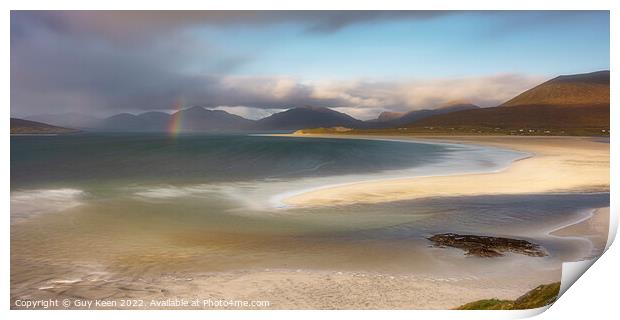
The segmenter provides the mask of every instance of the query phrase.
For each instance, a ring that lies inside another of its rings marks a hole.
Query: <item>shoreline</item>
[[[377,203],[433,197],[490,195],[497,194],[516,194],[583,191],[590,192],[609,192],[609,145],[582,137],[529,137],[493,136],[461,137],[447,136],[427,137],[365,136],[354,137],[333,135],[294,134],[278,136],[365,139],[401,141],[406,139],[424,142],[442,142],[493,147],[511,150],[532,155],[512,162],[507,168],[494,172],[459,174],[443,176],[416,177],[354,182],[337,186],[325,186],[283,198],[282,203],[287,206],[302,207],[345,205],[357,203]]]
[[[344,187],[361,182],[373,182],[380,183],[403,179],[407,179],[437,177],[443,177],[459,175],[472,174],[497,173],[509,167],[512,163],[533,157],[533,154],[516,150],[509,150],[492,146],[477,144],[465,144],[453,141],[429,141],[418,139],[393,139],[396,137],[382,136],[349,136],[327,135],[310,135],[304,134],[304,137],[315,138],[338,139],[351,139],[394,142],[437,145],[445,147],[462,148],[461,152],[467,153],[485,151],[497,151],[504,152],[508,151],[515,154],[509,159],[503,159],[496,155],[496,161],[506,161],[506,163],[498,163],[490,168],[480,168],[468,167],[464,169],[451,172],[436,172],[438,168],[432,167],[416,167],[404,169],[398,169],[388,170],[384,172],[398,172],[405,175],[401,176],[378,174],[370,174],[365,179],[341,182],[330,183],[278,193],[270,197],[268,201],[271,207],[278,209],[284,209],[296,207],[285,202],[286,199],[311,192],[338,187]],[[261,136],[290,137],[292,135],[300,138],[300,134],[257,134]],[[413,173],[426,169],[433,171],[429,173]],[[445,164],[449,162],[455,160],[448,160]],[[455,166],[459,164],[454,163]]]
[[[589,242],[590,246],[589,251],[579,260],[587,260],[592,259],[602,254],[605,250],[608,238],[610,219],[610,207],[602,207],[589,209],[587,215],[576,220],[559,227],[554,228],[547,233],[548,236],[553,237],[583,240]]]

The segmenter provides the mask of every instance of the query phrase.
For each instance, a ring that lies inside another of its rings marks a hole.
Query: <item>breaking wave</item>
[[[57,212],[71,208],[80,205],[85,194],[83,190],[68,188],[62,188],[58,189],[44,189],[22,190],[11,192],[10,198],[11,206],[11,224],[20,222],[41,214]]]

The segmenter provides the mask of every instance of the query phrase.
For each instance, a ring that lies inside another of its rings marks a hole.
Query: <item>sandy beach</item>
[[[69,280],[52,280],[36,292],[12,295],[12,301],[25,297],[32,299],[68,298],[90,300],[119,301],[125,299],[139,299],[144,301],[145,305],[136,309],[157,309],[150,301],[164,301],[168,299],[230,300],[245,301],[269,301],[269,306],[251,307],[246,309],[450,309],[472,301],[492,297],[512,300],[542,283],[557,281],[560,276],[559,270],[549,270],[536,273],[515,275],[509,282],[505,277],[429,277],[409,275],[308,270],[271,270],[265,269],[210,273],[175,273],[144,276],[133,280],[103,277],[101,273]],[[199,306],[190,309],[240,309],[213,306],[209,307]],[[189,309],[168,307],[164,309]]]
[[[490,173],[396,179],[372,181],[362,181],[339,186],[322,188],[291,196],[281,201],[288,206],[321,206],[344,205],[356,203],[376,203],[432,197],[439,197],[522,194],[577,191],[582,192],[609,192],[609,144],[596,141],[590,138],[572,137],[522,137],[500,136],[460,137],[403,137],[399,136],[390,138],[404,139],[485,145],[526,152],[533,156],[515,162],[503,171]],[[318,135],[294,135],[301,137],[329,137],[342,138],[342,136]],[[357,137],[353,138],[373,138],[373,137]]]
[[[451,309],[476,300],[494,298],[512,300],[541,284],[558,281],[562,275],[559,267],[529,272],[515,272],[509,278],[502,274],[488,274],[483,277],[474,275],[435,276],[427,275],[297,269],[254,269],[224,272],[176,272],[121,275],[95,269],[75,274],[64,280],[44,275],[39,279],[33,277],[29,280],[38,290],[12,288],[12,304],[19,298],[40,299],[67,298],[89,300],[116,301],[138,299],[146,304],[142,307],[128,307],[120,309],[189,309],[185,307],[155,307],[150,303],[165,303],[171,299],[199,300],[267,301],[269,306],[250,307],[246,309]],[[593,211],[591,216],[549,232],[555,237],[579,237],[591,240],[594,254],[600,254],[604,248],[609,220],[609,208],[601,208]],[[190,309],[240,309],[213,306],[209,307],[194,307]],[[106,307],[94,307],[101,310]]]
[[[592,215],[578,222],[551,232],[549,235],[561,237],[579,237],[584,238],[590,241],[592,245],[592,249],[590,255],[583,258],[593,258],[603,253],[608,239],[610,216],[610,207],[605,208],[600,208],[593,210]]]

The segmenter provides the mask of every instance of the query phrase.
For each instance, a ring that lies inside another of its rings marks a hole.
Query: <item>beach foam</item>
[[[139,197],[153,199],[169,199],[189,196],[193,194],[192,189],[188,188],[180,187],[169,186],[165,187],[158,187],[152,188],[137,192],[134,194]]]
[[[71,208],[80,205],[85,194],[85,192],[81,190],[69,188],[61,188],[59,189],[42,189],[22,190],[11,192],[11,223],[15,223],[20,222],[41,214],[57,212]]]
[[[159,199],[164,200],[178,198],[200,196],[211,193],[232,194],[247,185],[246,183],[235,183],[231,184],[199,184],[179,186],[171,185],[147,186],[141,188],[143,189],[133,192],[134,195],[140,198],[150,200],[157,200]]]
[[[267,199],[268,197],[265,192],[269,193],[267,186],[280,186],[282,182],[273,181],[223,183],[211,184],[198,184],[179,186],[167,185],[144,186],[131,191],[136,198],[142,201],[154,202],[165,201],[181,198],[204,198],[208,195],[213,196],[219,196],[220,198],[232,200],[239,204],[244,209],[250,208],[254,210],[261,210],[267,208],[261,199]]]

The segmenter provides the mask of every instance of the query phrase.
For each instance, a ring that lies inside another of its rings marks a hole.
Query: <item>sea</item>
[[[246,270],[314,270],[384,274],[413,274],[433,278],[502,276],[510,274],[556,270],[566,261],[576,261],[593,254],[593,245],[585,238],[551,236],[549,231],[584,218],[595,208],[609,206],[609,194],[584,192],[513,195],[491,195],[467,197],[441,197],[384,203],[300,208],[286,206],[281,200],[288,196],[310,190],[360,181],[501,171],[515,161],[532,156],[525,153],[485,146],[392,139],[341,139],[239,134],[106,134],[85,133],[53,136],[11,136],[11,240],[11,296],[36,296],[54,289],[54,284],[68,285],[93,278],[126,286],[128,282],[164,274],[218,273]],[[550,255],[537,258],[513,254],[491,259],[467,256],[459,249],[434,247],[426,238],[444,232],[508,237],[528,240],[543,246]]]

